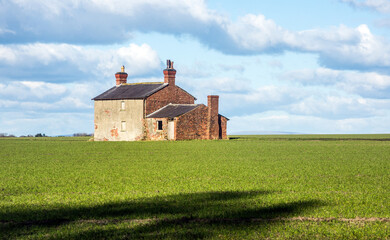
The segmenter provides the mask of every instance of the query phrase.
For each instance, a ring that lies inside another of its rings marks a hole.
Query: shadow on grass
[[[302,213],[309,209],[322,205],[320,201],[315,200],[307,201],[299,201],[263,207],[256,206],[261,204],[261,196],[272,192],[263,191],[230,191],[226,192],[211,192],[184,194],[147,198],[99,205],[88,207],[64,207],[36,210],[15,210],[0,212],[0,230],[5,238],[31,237],[36,238],[111,239],[141,238],[146,239],[166,238],[179,239],[199,239],[215,237],[221,232],[228,231],[246,231],[254,227],[258,230],[269,225],[282,223],[283,219]]]

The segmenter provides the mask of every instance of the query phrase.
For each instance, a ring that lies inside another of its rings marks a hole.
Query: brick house
[[[208,96],[208,105],[200,104],[195,104],[196,98],[175,84],[175,79],[176,71],[173,67],[173,62],[167,59],[167,68],[163,70],[164,76],[164,82],[135,83],[127,83],[127,74],[122,66],[122,71],[115,74],[116,80],[116,85],[94,98],[94,122],[95,126],[94,137],[94,141],[126,141],[149,140],[175,140],[198,139],[227,139],[227,135],[226,131],[228,119],[218,113],[219,96],[213,95]]]

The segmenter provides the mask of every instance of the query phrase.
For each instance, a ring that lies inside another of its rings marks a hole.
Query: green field
[[[159,239],[256,239],[260,238],[283,239],[390,239],[390,135],[276,135],[272,136],[231,136],[232,140],[218,141],[138,142],[87,142],[88,138],[0,138],[0,239]]]

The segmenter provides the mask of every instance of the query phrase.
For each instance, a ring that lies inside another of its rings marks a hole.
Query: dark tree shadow
[[[282,223],[282,219],[302,213],[307,210],[322,205],[320,201],[315,200],[305,201],[299,201],[275,205],[267,207],[256,207],[256,201],[261,201],[261,196],[272,192],[262,191],[228,191],[226,192],[209,192],[184,194],[147,198],[121,202],[117,202],[89,207],[64,207],[41,210],[19,210],[0,212],[0,228],[3,238],[18,238],[24,236],[41,236],[59,229],[67,228],[66,234],[54,238],[87,239],[133,239],[137,238],[148,239],[202,239],[216,236],[222,229],[239,230],[245,229],[255,224],[257,229],[272,224]],[[71,229],[81,225],[88,226],[80,229]],[[117,225],[120,227],[104,227]]]

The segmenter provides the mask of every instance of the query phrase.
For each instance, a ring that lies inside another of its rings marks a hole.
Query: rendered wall
[[[168,86],[157,92],[153,94],[146,99],[145,106],[145,111],[146,115],[147,115],[169,104],[169,103],[178,104],[194,104],[195,98],[188,93],[180,88],[176,86],[169,86],[168,84]]]
[[[143,100],[95,100],[95,106],[94,121],[95,125],[94,138],[95,141],[131,141],[142,140],[144,137],[143,112]],[[121,129],[122,121],[126,122],[126,130]],[[121,110],[121,102],[125,101],[125,108]]]
[[[146,121],[146,139],[149,140],[168,140],[168,119],[166,118],[148,118],[144,121]],[[159,121],[162,121],[162,130],[158,130],[158,126],[157,122]]]

